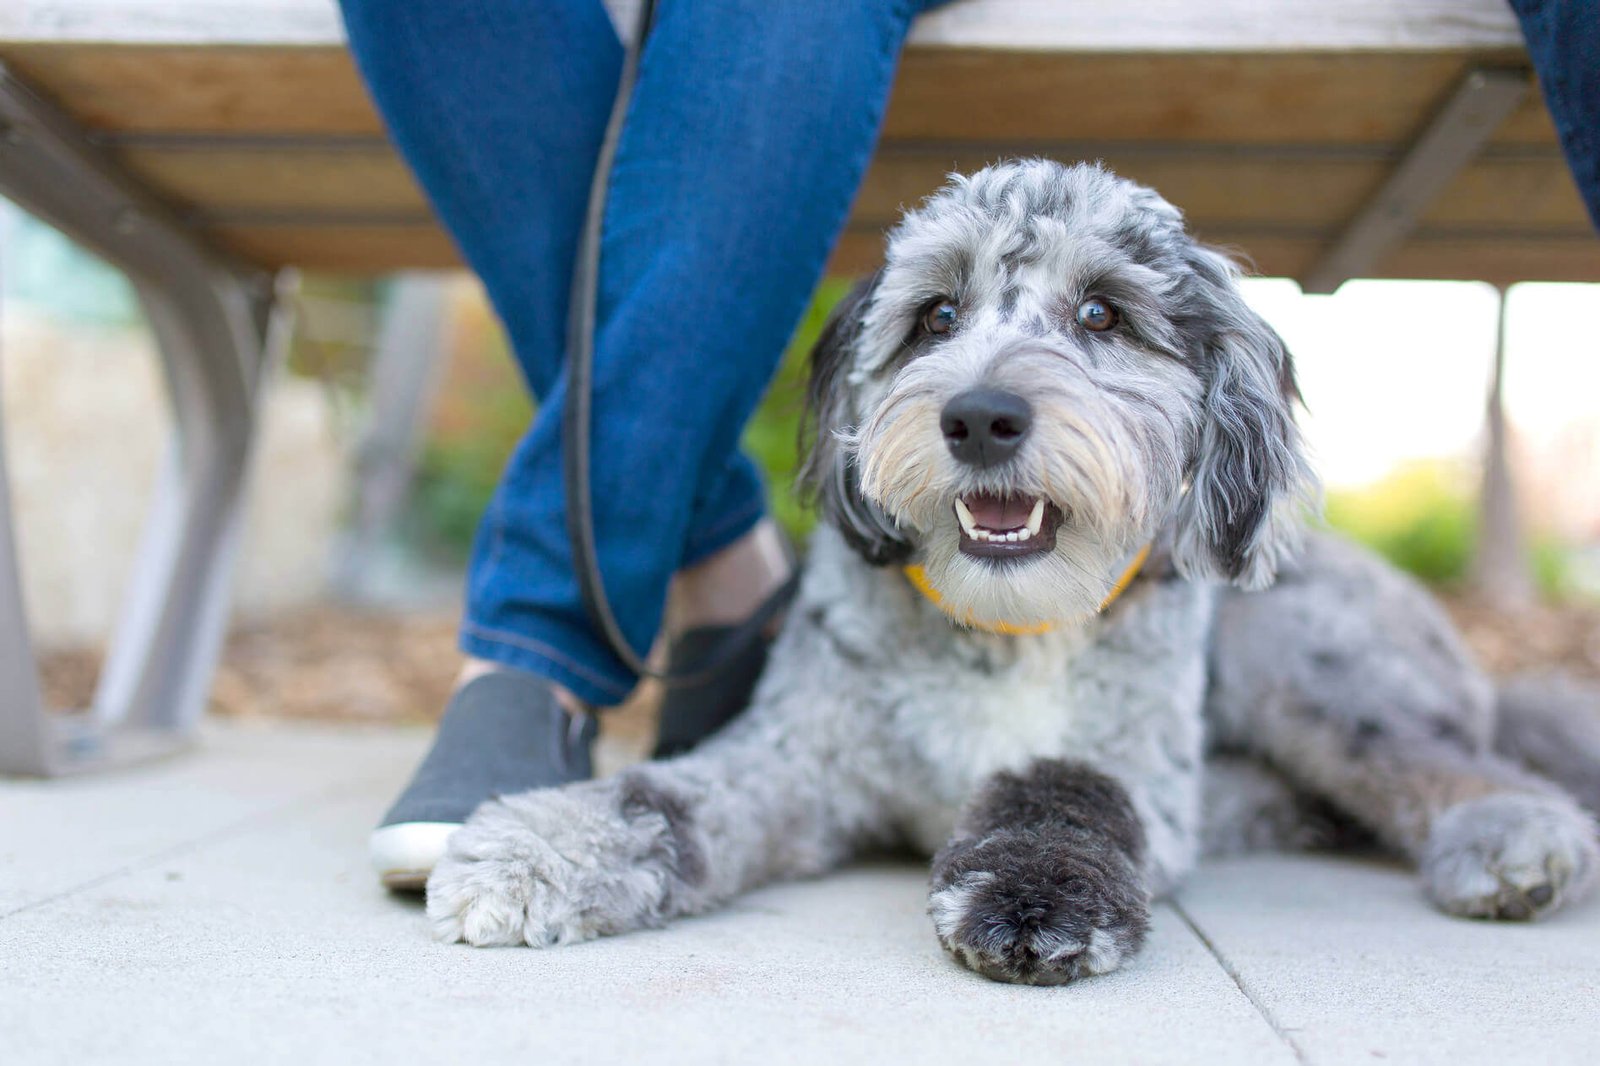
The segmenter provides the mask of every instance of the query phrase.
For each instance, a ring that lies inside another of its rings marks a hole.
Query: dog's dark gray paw
[[[1149,901],[1141,877],[1121,853],[1109,847],[1078,855],[1032,832],[997,833],[976,845],[937,859],[929,910],[942,945],[958,961],[992,980],[1053,986],[1113,970],[1140,949],[1149,925]]]

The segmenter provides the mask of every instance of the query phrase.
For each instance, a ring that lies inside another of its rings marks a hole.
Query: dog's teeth
[[[964,531],[968,536],[976,538],[977,532],[977,524],[968,506],[958,497],[955,501],[955,509]]]
[[[1045,500],[1041,497],[1034,504],[1026,525],[1026,531],[1028,535],[1034,535],[1040,533],[1044,514]]]
[[[1030,529],[1025,528],[1012,535],[1019,541],[1026,541],[1033,535]]]

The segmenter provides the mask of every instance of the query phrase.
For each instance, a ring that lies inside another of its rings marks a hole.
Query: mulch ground
[[[320,606],[237,627],[230,635],[213,685],[210,712],[227,717],[274,717],[305,720],[383,723],[426,723],[438,718],[462,661],[455,645],[457,619],[453,613],[395,613]],[[44,655],[40,673],[48,705],[60,708],[81,708],[91,700],[101,660],[98,650],[80,649]],[[642,685],[641,690],[619,713],[604,716],[605,733],[620,739],[646,742],[652,731],[656,692]]]
[[[239,628],[230,636],[213,690],[212,713],[235,717],[265,716],[355,722],[427,722],[438,717],[460,661],[455,648],[455,618],[448,614],[391,614],[322,606]],[[1459,598],[1445,602],[1482,662],[1494,673],[1558,669],[1600,685],[1600,607],[1542,606],[1507,614]],[[91,698],[100,656],[91,650],[47,654],[41,666],[47,699],[55,707],[81,707]],[[606,715],[607,734],[640,736],[651,731],[655,692],[643,690],[620,715]]]

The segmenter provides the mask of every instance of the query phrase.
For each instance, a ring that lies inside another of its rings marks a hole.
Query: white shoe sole
[[[426,822],[409,822],[380,827],[373,831],[369,839],[369,854],[372,867],[386,888],[403,891],[419,891],[424,888],[429,875],[444,853],[449,837],[460,827],[460,823]]]

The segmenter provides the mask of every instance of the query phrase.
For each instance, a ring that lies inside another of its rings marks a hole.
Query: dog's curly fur
[[[839,308],[815,354],[812,399],[817,432],[807,468],[830,524],[816,537],[804,583],[747,714],[696,752],[599,781],[487,802],[455,837],[428,884],[428,911],[440,936],[480,944],[552,945],[647,926],[711,908],[761,882],[822,872],[867,847],[910,843],[934,855],[929,909],[938,938],[956,960],[997,980],[1055,984],[1113,969],[1141,946],[1151,897],[1173,888],[1205,849],[1322,842],[1359,830],[1417,861],[1427,894],[1448,913],[1491,918],[1533,918],[1580,896],[1600,868],[1594,816],[1577,802],[1600,796],[1600,734],[1566,729],[1543,701],[1523,695],[1500,703],[1435,605],[1417,585],[1361,551],[1320,534],[1300,538],[1303,504],[1315,491],[1295,425],[1293,364],[1279,337],[1242,300],[1231,263],[1186,234],[1180,213],[1152,191],[1096,168],[1025,160],[954,179],[893,231],[883,269]],[[952,398],[981,386],[1025,399],[1032,425],[1010,458],[987,467],[960,461],[940,417]],[[1059,517],[1053,540],[1003,559],[973,552],[954,501],[976,496],[1047,500]],[[1097,612],[1130,553],[1155,545],[1142,577],[1104,613]],[[1111,330],[1085,329],[1076,312],[1092,296],[1121,315]],[[1005,637],[951,618],[1052,625],[1041,635]],[[937,607],[901,574],[900,562],[917,562],[943,600]],[[935,304],[949,304],[953,329],[920,328]],[[1543,778],[1514,761],[1521,747],[1542,759]]]

